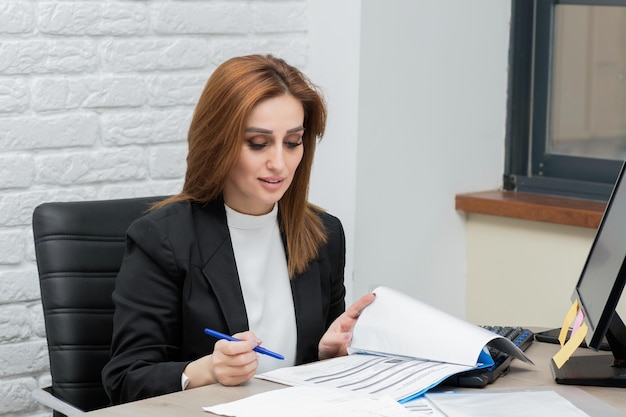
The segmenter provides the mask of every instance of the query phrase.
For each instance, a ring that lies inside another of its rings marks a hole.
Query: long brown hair
[[[323,96],[303,73],[283,60],[269,55],[249,55],[230,59],[219,66],[210,77],[206,84],[195,110],[188,133],[188,145],[187,168],[183,190],[178,194],[159,203],[157,207],[180,201],[209,202],[221,197],[228,176],[239,157],[246,119],[255,105],[262,100],[286,94],[293,96],[301,102],[304,110],[303,157],[294,175],[292,183],[279,202],[278,224],[285,237],[289,276],[292,278],[305,270],[308,263],[315,258],[320,246],[327,240],[326,232],[317,213],[320,209],[308,203],[309,181],[317,142],[324,134],[327,113]]]

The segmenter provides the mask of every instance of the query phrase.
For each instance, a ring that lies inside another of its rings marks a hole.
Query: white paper
[[[411,412],[410,417],[447,417],[442,413],[424,396],[423,396],[402,405]]]
[[[353,395],[339,390],[333,390],[305,387],[290,387],[292,388],[279,389],[251,396],[240,400],[209,407],[203,407],[203,410],[224,416],[239,417],[334,417],[338,416],[347,417],[417,417],[408,410],[390,398],[375,399],[370,397]]]
[[[418,300],[386,287],[379,287],[374,290],[376,298],[361,314],[354,329],[350,352],[360,351],[399,355],[427,360],[476,366],[479,353],[489,342],[500,350],[528,363],[533,363],[522,351],[509,340],[481,327],[448,314]]]
[[[448,417],[516,417],[539,416],[562,417],[589,417],[589,415],[578,408],[554,391],[518,391],[506,393],[484,393],[474,392],[470,393],[436,394],[427,394],[427,398],[441,411]]]
[[[293,367],[280,368],[255,377],[288,385],[316,387],[335,388],[350,392],[370,395],[376,398],[390,397],[398,401],[403,401],[423,394],[428,389],[438,384],[448,376],[475,368],[471,366],[424,361],[406,358],[393,358],[382,356],[355,354]]]

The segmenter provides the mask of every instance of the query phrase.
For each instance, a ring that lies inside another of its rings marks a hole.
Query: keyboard
[[[443,384],[464,387],[482,387],[495,381],[498,377],[507,373],[511,362],[514,358],[507,354],[488,346],[488,350],[494,361],[494,365],[487,368],[477,369],[464,372],[451,376],[444,381]],[[510,340],[524,352],[530,346],[534,339],[534,333],[527,329],[520,327],[483,325],[482,327]]]

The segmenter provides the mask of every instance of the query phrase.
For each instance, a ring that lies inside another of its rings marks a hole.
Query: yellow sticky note
[[[582,323],[578,330],[570,338],[553,357],[553,359],[559,370],[563,365],[571,356],[574,351],[578,348],[588,332],[588,328],[586,323]]]
[[[576,299],[568,311],[565,317],[558,339],[562,347],[564,345],[570,325],[574,320],[578,311],[578,303]]]

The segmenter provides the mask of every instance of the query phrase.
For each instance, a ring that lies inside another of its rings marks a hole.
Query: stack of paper
[[[295,387],[274,390],[231,402],[203,408],[204,410],[221,416],[238,417],[290,417],[296,415],[300,417],[497,417],[505,416],[510,417],[542,416],[559,417],[624,417],[624,414],[578,388],[565,386],[509,390],[470,391],[457,393],[429,393],[403,406],[388,398],[374,399],[368,396],[362,396],[340,390],[305,387]]]

